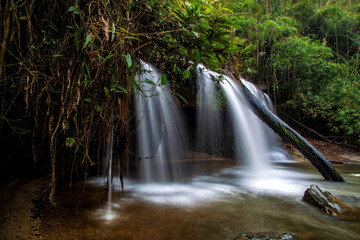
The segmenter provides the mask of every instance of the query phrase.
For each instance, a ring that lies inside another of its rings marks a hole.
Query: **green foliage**
[[[294,22],[291,18],[285,17],[279,17],[275,19],[267,19],[258,25],[257,27],[261,33],[261,38],[263,43],[265,43],[269,41],[274,42],[278,41],[278,40],[295,34],[297,30],[294,26]]]
[[[324,119],[328,125],[329,128],[335,133],[340,133],[351,136],[355,136],[359,141],[360,137],[360,101],[358,97],[360,93],[360,87],[357,81],[349,81],[346,79],[336,78],[315,94],[307,92],[296,94],[294,99],[288,102],[291,107],[302,111],[307,117],[315,119]]]
[[[355,11],[345,3],[326,4],[323,8],[317,9],[315,3],[309,3],[309,1],[301,1],[293,7],[290,12],[293,17],[299,22],[301,31],[304,35],[308,35],[315,39],[326,42],[327,45],[331,47],[333,51],[347,59],[351,58],[355,54],[357,53],[360,45],[360,37],[358,33],[360,28],[359,13]]]
[[[287,72],[288,75],[292,76],[292,79],[288,79],[294,84],[303,84],[306,82],[314,88],[319,88],[323,86],[333,77],[337,75],[339,70],[339,66],[328,61],[333,56],[330,48],[312,41],[310,38],[289,37],[274,44],[273,55],[274,53],[273,62],[273,67],[279,72]],[[281,76],[284,78],[287,76]]]

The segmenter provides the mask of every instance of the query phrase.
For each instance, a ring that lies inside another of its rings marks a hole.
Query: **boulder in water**
[[[357,208],[346,203],[339,199],[335,197],[329,192],[323,191],[316,185],[311,185],[305,192],[302,200],[314,206],[324,212],[330,215],[337,217],[341,219],[352,220],[360,220],[360,210]]]

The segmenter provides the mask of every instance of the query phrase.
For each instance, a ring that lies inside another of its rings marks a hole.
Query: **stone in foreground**
[[[323,191],[316,185],[311,185],[305,192],[302,200],[328,214],[337,217],[341,219],[350,220],[360,220],[360,210],[357,208],[346,203],[339,199],[335,197],[329,192]]]

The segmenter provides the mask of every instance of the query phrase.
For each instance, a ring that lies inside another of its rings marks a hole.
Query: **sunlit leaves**
[[[190,78],[190,71],[187,69],[183,71],[183,79],[187,79]]]

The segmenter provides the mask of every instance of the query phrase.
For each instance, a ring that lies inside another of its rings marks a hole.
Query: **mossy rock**
[[[314,206],[324,212],[328,214],[336,217],[341,219],[350,220],[360,220],[360,209],[345,202],[335,197],[329,192],[323,191],[316,185],[311,185],[305,192],[302,200]]]

